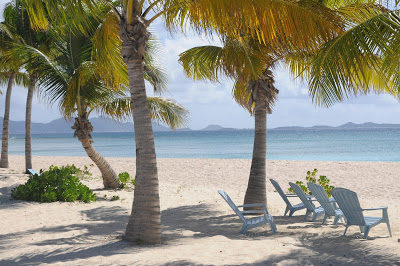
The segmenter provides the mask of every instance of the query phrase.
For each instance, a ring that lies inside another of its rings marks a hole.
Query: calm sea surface
[[[369,129],[363,130],[273,130],[268,132],[267,145],[267,159],[300,160],[363,161],[400,161],[400,129]],[[155,132],[156,149],[158,158],[251,158],[253,142],[253,131],[190,131],[186,132]],[[82,156],[86,155],[78,140],[73,138],[71,134],[42,134],[32,136],[33,145],[33,155],[60,156]],[[107,157],[135,157],[134,138],[132,133],[97,133],[93,134],[95,148],[103,155]],[[12,135],[9,146],[10,154],[24,155],[24,135]]]

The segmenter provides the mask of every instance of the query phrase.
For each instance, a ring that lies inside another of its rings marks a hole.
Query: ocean
[[[267,159],[276,160],[318,160],[341,161],[400,161],[400,129],[349,129],[345,130],[331,129],[323,129],[319,130],[269,130],[267,137]],[[237,131],[193,131],[155,132],[155,140],[157,157],[162,158],[221,158],[230,159],[234,158],[251,159],[254,132],[250,130],[239,130]],[[86,156],[85,152],[77,139],[73,138],[72,134],[37,134],[32,136],[33,155],[56,156]],[[135,157],[134,137],[133,133],[93,133],[94,147],[105,157]],[[24,155],[24,135],[10,135],[9,154]]]

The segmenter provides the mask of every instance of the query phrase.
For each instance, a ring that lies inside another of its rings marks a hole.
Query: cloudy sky
[[[210,124],[217,124],[228,127],[245,128],[253,128],[253,118],[242,108],[236,104],[231,95],[232,82],[227,80],[219,84],[214,84],[207,82],[194,82],[186,78],[177,60],[180,53],[192,47],[209,43],[206,39],[195,35],[174,34],[172,37],[163,27],[161,22],[154,26],[152,30],[156,32],[162,44],[162,49],[160,55],[161,61],[169,77],[169,89],[165,96],[175,99],[190,111],[190,119],[187,125],[194,129],[200,129]],[[275,70],[276,87],[280,90],[279,98],[272,115],[268,115],[268,127],[289,126],[337,125],[349,122],[360,123],[364,122],[391,123],[400,123],[400,103],[392,97],[387,95],[373,95],[360,97],[336,105],[328,109],[319,108],[314,105],[307,93],[307,86],[297,80],[293,80],[285,69],[282,67]],[[56,108],[49,106],[46,102],[36,97],[33,104],[33,122],[48,122],[61,116]],[[11,120],[24,120],[25,113],[26,89],[19,87],[15,87],[12,95]],[[0,97],[0,117],[4,111],[4,93]],[[7,1],[0,0],[1,10]]]

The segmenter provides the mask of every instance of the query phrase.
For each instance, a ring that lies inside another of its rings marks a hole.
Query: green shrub
[[[317,180],[316,175],[318,171],[319,170],[315,169],[312,171],[307,171],[306,182],[304,185],[303,181],[296,181],[295,183],[303,190],[305,194],[312,195],[312,194],[308,187],[307,188],[307,183],[316,183],[322,186],[326,192],[329,197],[331,196],[331,192],[334,188],[335,187],[330,185],[330,180],[325,176],[320,175],[318,179]],[[288,188],[289,192],[294,193],[293,188]]]
[[[119,173],[118,177],[121,185],[121,188],[127,188],[129,183],[131,183],[133,187],[134,185],[135,187],[135,179],[131,178],[128,172],[121,172],[123,173]]]
[[[47,171],[40,170],[40,175],[31,175],[26,183],[13,189],[11,196],[15,199],[42,202],[51,202],[60,201],[73,202],[79,200],[87,203],[96,200],[96,195],[86,186],[79,181],[78,177],[74,176],[78,172],[76,166],[63,166],[59,167],[51,165]]]
[[[111,201],[115,201],[120,199],[121,198],[117,195],[115,195],[109,200]]]

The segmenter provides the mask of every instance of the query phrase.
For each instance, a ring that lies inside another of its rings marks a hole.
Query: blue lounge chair
[[[324,224],[327,218],[333,216],[334,220],[333,224],[336,225],[340,219],[344,217],[343,212],[339,209],[336,206],[334,199],[329,199],[329,198],[325,191],[323,187],[317,184],[309,182],[308,186],[313,195],[319,203],[324,210],[325,213],[324,218],[322,224]]]
[[[239,206],[236,206],[226,192],[219,190],[218,192],[239,217],[243,223],[243,225],[240,233],[244,234],[248,229],[258,227],[268,223],[272,229],[273,233],[276,233],[276,226],[273,220],[273,216],[269,214],[267,209],[265,205],[261,203],[262,204],[247,204]],[[244,207],[263,207],[263,210],[251,210],[241,211],[238,209]],[[259,214],[264,214],[261,216],[254,217],[252,218],[246,219],[243,214],[250,214],[254,215]]]
[[[284,201],[286,203],[286,207],[284,215],[285,217],[289,212],[289,217],[291,217],[296,211],[301,210],[306,208],[303,203],[295,204],[297,205],[292,205],[288,198],[291,197],[297,197],[295,198],[299,197],[295,194],[284,193],[280,186],[275,180],[271,179],[270,180],[275,189]]]
[[[38,175],[41,176],[39,175],[41,174],[36,171],[32,169],[28,169],[28,171],[30,174],[31,175]]]
[[[390,237],[392,236],[389,220],[387,209],[387,207],[371,208],[366,209],[362,209],[359,202],[357,194],[353,191],[343,188],[335,188],[332,192],[332,194],[338,204],[340,208],[343,212],[346,219],[346,227],[343,235],[345,235],[349,226],[356,225],[360,227],[361,233],[364,233],[363,239],[367,239],[370,229],[375,226],[381,223],[386,223]],[[363,215],[363,211],[370,211],[373,210],[382,210],[382,217],[372,217]]]
[[[321,207],[317,207],[312,203],[313,199],[309,196],[307,196],[299,186],[291,182],[288,183],[303,203],[306,208],[307,212],[306,210],[305,218],[307,218],[309,214],[313,213],[312,221],[314,222],[317,218],[320,215],[324,213],[324,209]]]

